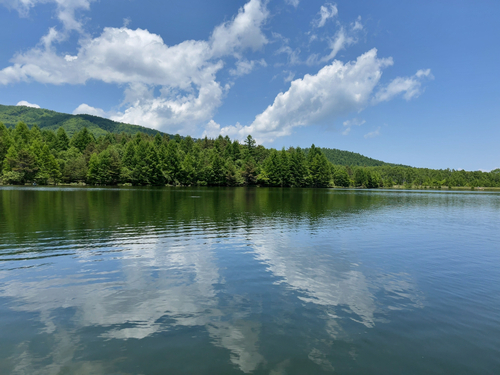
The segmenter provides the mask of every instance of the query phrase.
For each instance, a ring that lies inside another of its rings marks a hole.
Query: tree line
[[[199,185],[222,186],[329,187],[360,187],[371,188],[399,186],[412,187],[468,186],[500,187],[500,169],[487,173],[450,170],[437,170],[388,165],[378,166],[353,166],[332,164],[321,149],[313,146],[303,151],[300,147],[278,150],[257,145],[252,137],[248,136],[243,143],[220,136],[215,139],[204,138],[196,140],[190,137],[151,135],[140,132],[133,135],[123,133],[119,134],[107,132],[97,138],[85,127],[70,138],[62,127],[56,131],[41,129],[35,125],[30,129],[25,123],[20,122],[13,128],[7,128],[0,122],[0,181],[5,184],[59,184],[84,183],[94,185],[112,185],[125,184],[137,186],[160,186],[169,185],[190,186]]]

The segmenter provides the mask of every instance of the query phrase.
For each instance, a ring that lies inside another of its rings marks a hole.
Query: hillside
[[[86,127],[97,137],[107,134],[105,132],[119,133],[124,132],[130,134],[134,134],[141,132],[151,135],[158,133],[163,134],[159,131],[141,126],[122,123],[96,116],[83,114],[75,115],[61,113],[45,109],[34,108],[23,106],[10,106],[0,105],[0,122],[4,123],[7,127],[13,127],[20,121],[25,123],[30,127],[36,124],[42,129],[52,130],[56,131],[60,127],[64,128],[67,133],[70,137],[75,133]]]
[[[24,106],[10,106],[0,105],[0,122],[4,123],[7,127],[14,127],[17,123],[21,121],[25,123],[30,127],[36,124],[42,129],[57,131],[59,127],[64,128],[69,137],[78,132],[85,127],[97,137],[107,134],[105,132],[134,134],[141,132],[151,135],[158,133],[164,134],[156,130],[141,126],[128,124],[117,122],[101,117],[83,114],[77,115],[66,114],[44,109],[33,108]],[[354,166],[396,166],[396,164],[391,164],[364,156],[358,153],[328,148],[321,148],[321,150],[329,161],[335,165]],[[303,149],[307,155],[309,148]]]
[[[387,163],[382,161],[367,157],[355,152],[345,151],[336,149],[326,148],[319,148],[330,162],[335,165],[354,166],[368,166],[372,167],[379,166],[403,166],[405,165]],[[308,148],[304,150],[306,154],[310,151]]]

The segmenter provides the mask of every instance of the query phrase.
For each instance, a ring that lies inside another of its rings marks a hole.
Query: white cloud
[[[361,22],[361,16],[358,16],[357,20],[353,23],[351,23],[351,29],[354,31],[363,30],[363,26]]]
[[[40,108],[40,106],[39,105],[30,103],[26,101],[21,101],[17,103],[16,106],[24,106],[34,108]]]
[[[83,103],[74,110],[73,113],[74,115],[79,114],[87,114],[102,117],[106,117],[106,115],[105,111],[99,108],[96,108]]]
[[[262,59],[258,61],[254,60],[250,61],[245,59],[243,59],[236,62],[236,68],[234,69],[230,69],[229,73],[233,76],[237,77],[249,74],[254,68],[257,64],[264,67],[268,65],[267,64],[264,59]]]
[[[357,42],[357,38],[355,37],[353,33],[347,33],[342,26],[336,33],[333,38],[328,38],[328,42],[331,52],[327,55],[320,58],[319,54],[314,54],[310,55],[306,61],[306,65],[314,65],[328,62],[334,59],[340,50],[342,50],[351,45]]]
[[[284,71],[283,73],[287,74],[284,79],[284,81],[285,83],[290,82],[292,82],[295,77],[295,73],[291,71]]]
[[[246,49],[257,50],[269,43],[261,29],[269,14],[264,3],[259,0],[250,0],[233,19],[216,27],[209,39],[200,41],[188,40],[173,46],[166,45],[160,36],[143,29],[132,30],[126,27],[117,28],[107,27],[99,36],[92,38],[85,36],[79,40],[80,47],[76,55],[59,54],[52,46],[53,41],[58,39],[59,35],[55,29],[50,29],[40,45],[26,52],[14,56],[12,65],[0,70],[0,84],[35,81],[48,84],[84,84],[91,79],[111,84],[126,85],[124,105],[125,111],[107,114],[114,120],[154,127],[166,131],[195,131],[197,126],[209,120],[221,103],[223,96],[229,87],[218,82],[216,75],[224,66],[223,57],[232,56],[237,58],[236,66],[232,71],[234,76],[246,75],[258,64],[265,66],[265,61],[248,61],[241,55]],[[83,0],[59,0],[68,9],[85,8],[91,1]],[[82,104],[77,110],[93,111],[97,110]],[[159,87],[160,95],[154,95],[154,87]]]
[[[257,50],[264,46],[268,41],[261,29],[268,17],[269,13],[265,5],[259,0],[250,0],[244,7],[240,9],[238,15],[232,20],[216,27],[210,39],[212,54],[215,56],[221,56],[233,53],[237,53],[243,49],[252,48],[250,49]]]
[[[352,125],[353,126],[360,126],[366,123],[366,121],[365,120],[361,120],[357,118],[352,118],[354,119],[348,120],[343,122],[343,126],[346,128],[342,133],[343,135],[347,135],[350,133]]]
[[[316,75],[306,75],[302,78],[293,81],[288,91],[278,94],[273,103],[262,113],[258,115],[250,126],[230,126],[221,128],[221,133],[241,138],[251,133],[260,142],[270,142],[281,136],[289,135],[295,127],[322,123],[326,120],[331,123],[339,116],[355,111],[360,111],[368,105],[372,94],[382,75],[382,69],[393,64],[391,58],[378,58],[376,49],[372,49],[361,56],[355,61],[344,64],[340,61],[336,61],[320,70]]]
[[[212,138],[216,138],[220,133],[221,126],[212,119],[209,122],[205,127],[205,129],[202,135],[202,138],[207,137]]]
[[[430,69],[426,70],[419,70],[413,77],[398,77],[390,82],[389,84],[379,90],[374,97],[374,102],[377,103],[390,100],[401,93],[405,99],[408,100],[418,97],[422,93],[421,80],[425,78],[433,79]]]
[[[296,8],[297,8],[299,4],[299,0],[285,0],[285,4],[286,2],[287,4],[295,7]]]
[[[320,8],[319,17],[319,19],[314,22],[316,27],[320,28],[325,26],[327,20],[334,17],[338,14],[338,10],[336,4],[326,3]]]
[[[91,1],[92,2],[96,0],[0,0],[0,3],[3,4],[9,8],[17,10],[21,16],[26,17],[29,13],[30,9],[39,4],[47,4],[51,3],[56,5],[57,9],[57,17],[67,31],[74,30],[81,32],[82,30],[82,23],[76,19],[75,13],[80,10],[89,10]]]
[[[222,103],[223,89],[218,82],[212,81],[200,87],[197,93],[179,95],[175,95],[175,90],[173,91],[168,88],[164,88],[159,97],[154,97],[152,87],[138,84],[130,86],[126,95],[126,103],[128,108],[125,111],[114,114],[110,118],[116,121],[142,125],[174,133],[178,133],[195,134],[198,125],[206,121],[214,115],[215,109],[219,107]],[[140,93],[148,90],[149,94],[142,96]]]
[[[364,135],[364,137],[365,139],[372,138],[376,137],[380,135],[380,131],[381,127],[379,126],[376,130],[368,133]]]

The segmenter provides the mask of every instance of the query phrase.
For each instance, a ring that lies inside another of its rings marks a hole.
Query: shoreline
[[[365,190],[383,190],[388,189],[397,190],[434,191],[500,191],[500,187],[467,187],[459,186],[453,187],[443,186],[439,187],[421,186],[416,186],[406,187],[402,185],[396,185],[389,187],[370,188],[358,187],[344,187],[340,186],[320,187],[274,187],[254,185],[252,186],[235,186],[189,185],[135,185],[129,184],[107,185],[95,185],[83,183],[61,183],[55,184],[35,185],[28,183],[21,185],[0,183],[0,187],[51,187],[87,187],[91,188],[96,187],[122,188],[153,187],[159,188],[164,187],[180,187],[185,188],[212,187],[237,188],[244,187],[294,189],[342,189]]]

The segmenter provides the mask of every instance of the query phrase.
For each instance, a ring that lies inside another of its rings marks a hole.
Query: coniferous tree
[[[165,158],[163,162],[164,167],[163,174],[165,178],[167,183],[174,185],[179,183],[179,179],[181,170],[181,160],[178,147],[178,142],[172,139],[167,145],[165,152]]]
[[[87,146],[93,142],[95,142],[95,138],[92,133],[91,134],[85,126],[81,131],[75,134],[72,138],[70,144],[78,149],[82,152],[87,148]]]
[[[6,127],[1,121],[0,124],[0,174],[1,174],[3,166],[3,162],[8,151],[10,147],[13,143],[9,130]]]
[[[262,173],[259,176],[258,180],[259,182],[269,186],[281,186],[281,182],[280,159],[278,153],[275,149],[272,149],[268,157],[264,160],[263,169]]]
[[[350,185],[350,181],[349,176],[345,168],[344,167],[340,167],[335,169],[333,177],[335,186],[345,187],[349,187]]]
[[[147,161],[149,168],[149,184],[157,186],[165,185],[165,178],[162,171],[162,163],[158,151],[156,147],[150,145],[148,152]]]
[[[290,181],[292,186],[297,187],[303,187],[308,185],[308,171],[307,167],[306,158],[301,148],[297,147],[296,149],[292,151],[290,158]]]
[[[62,180],[67,183],[84,182],[87,177],[88,167],[86,159],[84,155],[75,147],[72,147],[63,154],[64,159],[62,171]]]
[[[16,144],[16,147],[21,148],[21,147],[29,145],[30,137],[30,131],[27,125],[23,122],[18,122],[13,132],[14,143]]]
[[[314,187],[328,187],[331,179],[331,171],[327,159],[319,150],[312,159],[309,165],[311,184]]]
[[[39,170],[36,158],[27,147],[23,147],[18,151],[13,144],[8,151],[4,163],[4,175],[7,173],[6,179],[11,181],[13,183],[26,183],[35,181],[35,177]],[[8,173],[13,172],[15,173]]]
[[[42,148],[40,153],[38,157],[39,162],[40,170],[37,177],[39,176],[41,180],[45,183],[49,182],[56,183],[60,181],[61,175],[60,168],[58,163],[53,154],[50,153],[49,147],[46,143]]]
[[[226,170],[224,161],[216,147],[211,150],[210,160],[209,177],[209,183],[217,186],[220,186],[224,184],[226,179]]]

